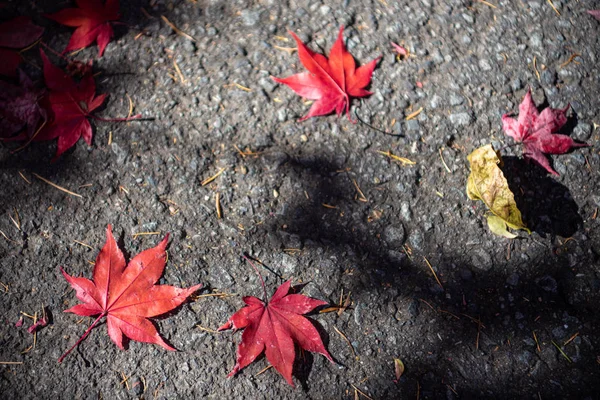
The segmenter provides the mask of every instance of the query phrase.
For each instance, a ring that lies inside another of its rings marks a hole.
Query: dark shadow
[[[563,185],[550,176],[546,171],[535,162],[514,157],[504,157],[502,169],[510,187],[515,196],[515,201],[522,214],[525,224],[533,231],[539,233],[543,238],[547,234],[554,236],[560,236],[565,238],[573,236],[583,225],[583,220],[578,211],[579,207],[574,201],[568,188]]]
[[[296,343],[296,357],[294,361],[293,372],[293,376],[297,378],[300,382],[304,391],[306,392],[310,390],[309,378],[314,365],[315,357],[323,357],[325,363],[329,364],[331,362],[322,355],[315,353],[314,354],[309,351],[301,349]],[[319,322],[309,317],[305,317],[315,328],[318,332],[323,342],[325,349],[329,350],[330,335]],[[338,365],[342,365],[333,355],[331,356]],[[308,316],[316,314],[315,312],[311,312]]]
[[[310,388],[309,383],[310,374],[314,363],[315,356],[311,353],[303,350],[296,346],[296,357],[294,361],[293,372],[293,376],[297,378],[300,383],[302,387],[303,391],[307,392]]]
[[[509,245],[513,251],[500,261],[473,258],[481,248],[477,244],[464,253],[455,253],[425,239],[421,251],[405,252],[403,227],[385,219],[368,223],[369,209],[360,202],[351,181],[352,175],[326,156],[289,154],[275,151],[253,162],[262,163],[264,168],[301,183],[307,194],[298,194],[273,220],[258,227],[268,235],[299,236],[303,248],[319,247],[339,256],[345,266],[352,264],[354,271],[339,282],[346,291],[352,291],[352,299],[368,305],[364,319],[376,321],[394,318],[391,331],[382,332],[377,349],[391,359],[400,356],[408,367],[399,384],[394,384],[393,366],[369,365],[370,358],[363,353],[374,345],[372,325],[349,328],[350,340],[358,343],[357,352],[366,368],[390,373],[378,373],[368,378],[369,394],[377,398],[412,398],[418,385],[422,399],[453,398],[477,399],[482,398],[509,399],[539,396],[544,399],[565,398],[582,398],[600,392],[600,381],[593,349],[600,345],[594,331],[600,327],[600,320],[594,310],[600,306],[600,281],[590,266],[597,265],[600,255],[589,251],[575,266],[569,263],[569,252],[576,251],[578,245],[571,241],[559,252],[551,253],[548,247],[528,241],[536,256],[524,263],[519,250],[524,241],[508,241],[497,238],[499,247]],[[520,179],[516,193],[532,191],[531,196],[517,199],[527,222],[536,232],[567,237],[573,235],[583,223],[568,189],[541,171],[514,157],[506,157],[504,170],[510,182]],[[405,327],[422,332],[422,340],[386,347],[384,339]],[[444,289],[436,281],[423,261],[423,256],[427,256],[436,269]],[[386,202],[376,190],[365,191],[366,196],[379,205]],[[333,323],[343,329],[352,317],[333,317]],[[398,310],[393,316],[388,313],[390,303]],[[306,381],[305,391],[316,390]],[[300,377],[305,366],[298,366]]]

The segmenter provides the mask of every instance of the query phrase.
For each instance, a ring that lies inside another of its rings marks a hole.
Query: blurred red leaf
[[[29,17],[22,16],[6,22],[0,23],[0,58],[2,61],[0,64],[0,75],[15,77],[17,68],[22,60],[21,55],[15,50],[24,48],[32,44],[41,37],[44,29],[34,24]]]
[[[409,55],[409,54],[408,50],[404,47],[399,45],[394,42],[390,42],[390,43],[392,46],[394,51],[398,56],[405,57]]]
[[[600,20],[600,10],[588,10],[587,12],[598,20]]]
[[[14,85],[0,79],[0,138],[10,138],[27,127],[27,132],[23,133],[22,138],[32,137],[40,125],[40,122],[46,120],[46,113],[39,103],[45,92],[35,86],[31,80],[23,71],[19,71],[19,85]]]
[[[64,25],[76,28],[64,52],[86,48],[96,41],[99,49],[99,57],[102,57],[104,51],[114,34],[111,22],[119,19],[119,4],[118,0],[108,0],[103,4],[103,0],[76,0],[78,8],[67,8],[53,14],[46,15],[46,17]]]
[[[30,334],[34,334],[36,332],[41,328],[47,326],[48,322],[47,318],[46,317],[42,317],[44,318],[41,318],[35,323],[27,329]]]
[[[286,380],[293,387],[292,372],[295,356],[295,343],[305,350],[322,354],[332,362],[333,360],[325,348],[319,333],[310,321],[301,315],[307,313],[320,306],[328,304],[323,301],[317,300],[298,294],[288,294],[292,282],[288,281],[279,287],[267,304],[258,298],[249,296],[243,298],[246,306],[231,316],[228,321],[218,330],[233,329],[244,329],[241,342],[238,347],[237,354],[237,361],[232,372],[227,376],[232,376],[251,363],[265,350],[267,360]]]
[[[563,109],[554,109],[547,107],[540,114],[535,104],[532,99],[531,93],[529,90],[519,107],[519,115],[518,120],[512,118],[506,113],[502,118],[504,133],[524,145],[524,156],[535,161],[550,173],[555,175],[559,175],[551,166],[545,154],[563,154],[573,148],[589,146],[586,144],[576,143],[571,137],[555,133],[567,122],[566,113],[570,105],[568,105]]]
[[[307,115],[301,118],[300,121],[316,116],[327,115],[334,111],[339,115],[345,110],[349,118],[350,101],[352,97],[364,97],[373,94],[365,89],[370,83],[373,71],[379,59],[374,60],[363,66],[356,68],[354,58],[347,50],[343,42],[343,25],[337,39],[332,48],[328,59],[323,55],[315,53],[308,48],[293,32],[289,32],[297,43],[300,61],[308,71],[285,78],[272,77],[275,81],[286,85],[299,95],[310,100],[315,100]]]
[[[93,275],[93,281],[82,277],[72,277],[61,268],[62,273],[71,286],[76,290],[76,296],[82,303],[64,311],[83,316],[100,315],[73,347],[60,357],[59,363],[83,340],[100,320],[106,316],[109,336],[118,347],[124,350],[123,335],[132,340],[156,344],[172,351],[176,350],[163,340],[149,318],[164,314],[183,304],[189,296],[199,289],[202,285],[196,285],[187,289],[182,289],[172,286],[156,284],[163,272],[165,266],[168,235],[155,247],[144,251],[133,258],[127,266],[123,255],[117,246],[109,225],[106,230],[107,240],[96,260]]]

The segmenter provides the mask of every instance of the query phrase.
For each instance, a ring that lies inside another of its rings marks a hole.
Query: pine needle
[[[73,240],[73,242],[85,247],[86,247],[93,250],[92,246],[89,245],[83,242],[77,240]]]
[[[31,184],[31,182],[25,177],[21,171],[18,171],[19,174],[23,180],[29,184]]]
[[[212,329],[203,327],[200,325],[196,325],[197,328],[203,331],[215,334],[219,334],[221,332]]]
[[[208,178],[201,182],[201,186],[205,186],[213,181],[220,175],[225,171],[225,168],[221,168],[216,174]]]
[[[82,196],[69,190],[62,187],[46,179],[35,173],[32,173],[35,177],[41,180],[51,186],[70,195],[77,197],[82,198]]]
[[[420,107],[418,110],[412,113],[405,118],[406,121],[408,121],[415,118],[423,111],[423,107]]]
[[[488,2],[484,0],[477,0],[478,2],[486,5],[492,8],[497,9],[497,5],[496,7],[495,5]]]
[[[157,235],[161,234],[161,232],[160,231],[156,231],[154,232],[141,232],[133,234],[132,236],[135,240],[138,236]]]
[[[558,16],[561,16],[560,12],[558,10],[553,3],[552,0],[547,0],[550,5]]]
[[[334,326],[334,330],[345,340],[351,349],[352,352],[356,360],[357,358],[357,361],[359,357],[357,355],[353,345],[352,344],[345,334],[341,332],[338,328]]]
[[[570,363],[572,363],[572,361],[568,356],[562,349],[555,341],[552,341],[552,344],[556,347],[566,360]]]
[[[361,395],[370,400],[373,400],[373,398],[372,398],[363,392],[354,385],[352,384],[350,384],[355,390],[357,392]]]
[[[435,271],[426,257],[423,257],[427,265],[433,274],[437,282],[442,289],[443,291],[444,289],[444,288]]]
[[[409,159],[395,155],[390,151],[385,152],[383,151],[377,150],[376,152],[383,155],[388,157],[393,160],[401,163],[404,165],[414,165],[417,163]]]
[[[166,24],[176,33],[179,35],[184,37],[189,40],[193,42],[197,42],[196,41],[193,37],[186,33],[182,31],[178,28],[172,23],[163,15],[161,15],[161,17]]]
[[[273,365],[270,365],[264,368],[255,375],[256,376],[258,376],[264,373],[273,367],[271,366]]]
[[[222,210],[220,202],[220,197],[219,193],[216,193],[215,202],[216,211],[217,215],[217,218],[220,219],[222,218]]]
[[[358,184],[355,179],[352,179],[352,181],[359,195],[358,200],[362,202],[368,202],[368,200],[360,188]]]

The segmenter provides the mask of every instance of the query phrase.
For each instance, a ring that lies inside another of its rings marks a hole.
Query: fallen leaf
[[[524,156],[535,161],[551,174],[558,175],[552,168],[547,158],[544,154],[563,154],[573,148],[589,146],[585,144],[576,143],[573,139],[568,136],[555,133],[566,123],[567,119],[565,114],[569,107],[569,104],[563,109],[553,109],[549,107],[539,113],[532,99],[531,92],[528,91],[519,107],[519,115],[518,120],[510,117],[506,113],[502,118],[504,133],[524,145]]]
[[[30,334],[34,334],[36,332],[41,328],[47,326],[48,322],[47,318],[46,317],[42,317],[44,318],[41,318],[35,323],[27,329]]]
[[[600,20],[600,10],[588,10],[587,12],[598,20]]]
[[[351,98],[365,97],[373,94],[365,89],[370,83],[373,71],[380,57],[356,69],[354,58],[347,50],[343,42],[343,25],[340,29],[338,37],[331,50],[328,58],[312,51],[292,32],[290,33],[297,43],[299,57],[301,62],[308,71],[285,78],[271,77],[277,82],[288,86],[299,95],[307,99],[315,100],[306,116],[302,117],[299,122],[312,117],[330,114],[334,111],[339,115],[345,110],[350,120],[349,110]]]
[[[66,71],[68,75],[76,79],[80,79],[92,73],[93,62],[89,59],[86,63],[77,60],[73,60],[69,59],[67,64]]]
[[[64,52],[86,48],[96,41],[99,49],[99,57],[102,57],[104,51],[114,34],[111,22],[119,19],[119,0],[108,0],[103,4],[102,0],[76,0],[78,8],[67,8],[52,14],[45,16],[63,25],[76,28],[72,35],[68,44]]]
[[[16,76],[16,70],[22,59],[21,55],[15,50],[24,48],[32,44],[41,37],[44,29],[34,24],[30,17],[21,16],[6,22],[0,23],[0,58],[2,61],[0,64],[0,75],[3,75],[12,77]]]
[[[93,133],[91,125],[88,119],[94,111],[102,105],[107,95],[103,94],[96,96],[95,80],[92,74],[85,75],[78,84],[66,73],[51,63],[43,51],[40,50],[44,66],[44,74],[46,85],[49,89],[48,104],[51,120],[38,135],[35,139],[36,141],[51,140],[58,137],[57,148],[54,160],[74,145],[82,137],[91,146]]]
[[[328,303],[298,294],[288,294],[290,289],[291,281],[287,281],[279,287],[268,303],[254,297],[248,296],[243,298],[246,306],[231,316],[227,322],[217,330],[231,329],[244,329],[241,342],[238,347],[236,365],[228,376],[232,376],[251,363],[264,351],[269,362],[287,381],[293,387],[292,372],[295,356],[294,342],[305,350],[322,354],[332,362],[333,360],[325,348],[319,333],[310,321],[301,315],[310,312],[318,307]]]
[[[401,359],[396,358],[395,360],[394,358],[395,376],[396,378],[394,382],[398,383],[405,370],[405,368],[404,364]]]
[[[19,85],[13,85],[0,79],[0,138],[10,138],[27,127],[26,137],[32,137],[42,121],[46,120],[46,112],[40,105],[40,101],[44,94],[44,91],[36,87],[31,80],[23,71],[19,70]]]
[[[156,285],[163,272],[166,261],[166,248],[169,234],[155,247],[144,251],[132,259],[127,266],[123,254],[119,249],[112,234],[110,224],[106,231],[107,240],[96,260],[93,275],[93,281],[82,277],[72,277],[61,268],[62,273],[71,286],[76,290],[76,296],[82,303],[64,311],[83,316],[100,315],[75,345],[59,358],[59,363],[82,341],[102,318],[106,316],[109,336],[119,348],[123,349],[123,335],[132,340],[157,344],[168,350],[176,350],[164,341],[149,318],[164,314],[181,305],[193,293],[202,286],[196,285],[187,289],[183,289],[166,285]]]
[[[409,55],[409,51],[404,47],[399,45],[394,42],[390,42],[393,48],[393,50],[397,55],[399,57],[406,57]]]
[[[520,211],[517,206],[513,194],[509,188],[507,180],[498,165],[502,161],[490,144],[474,150],[468,157],[471,169],[467,184],[467,195],[472,200],[482,200],[491,213],[487,215],[488,226],[493,233],[509,238],[516,238],[515,234],[508,231],[508,227],[516,230],[521,229],[531,233],[529,229],[523,223]]]

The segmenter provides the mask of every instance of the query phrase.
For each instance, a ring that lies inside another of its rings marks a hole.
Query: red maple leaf
[[[94,76],[90,73],[83,77],[79,83],[75,82],[69,75],[51,63],[44,52],[40,50],[44,66],[44,74],[46,85],[49,89],[48,104],[52,118],[51,122],[43,129],[35,139],[37,141],[58,139],[57,148],[54,160],[71,147],[82,137],[91,146],[93,131],[88,119],[93,111],[102,105],[107,95],[103,94],[96,96],[96,89]]]
[[[272,78],[277,82],[287,85],[300,96],[315,101],[306,116],[302,117],[299,121],[305,120],[311,117],[329,114],[334,111],[339,115],[345,110],[350,120],[349,110],[351,97],[363,97],[371,95],[365,88],[370,83],[373,71],[380,57],[363,66],[356,68],[354,59],[351,54],[347,51],[343,42],[343,25],[340,29],[338,37],[331,50],[328,58],[312,51],[292,32],[290,32],[297,44],[300,61],[308,71],[285,78]]]
[[[103,0],[77,0],[76,2],[79,8],[67,8],[53,14],[45,16],[63,25],[77,28],[72,35],[68,44],[64,51],[78,50],[89,46],[95,41],[97,41],[99,52],[99,57],[102,57],[104,51],[111,39],[114,33],[110,21],[115,21],[119,19],[119,4],[118,0],[108,0],[103,4]]]
[[[334,362],[324,345],[318,332],[311,322],[301,315],[310,312],[317,307],[328,304],[323,301],[317,300],[298,294],[288,294],[290,289],[291,281],[287,281],[279,287],[268,303],[254,297],[248,296],[243,298],[246,306],[231,316],[227,322],[217,330],[233,328],[237,330],[245,328],[237,352],[237,361],[232,372],[227,376],[232,376],[251,363],[264,351],[269,362],[287,381],[293,387],[292,372],[295,355],[295,343],[305,350],[322,354],[332,362]]]
[[[19,71],[19,85],[13,85],[0,79],[0,138],[10,138],[22,130],[27,126],[27,132],[23,133],[23,137],[30,137],[34,135],[41,121],[45,121],[46,117],[46,113],[40,105],[39,102],[44,95],[44,91],[36,87],[31,80],[23,71]]]
[[[181,305],[193,293],[202,286],[196,285],[187,289],[183,289],[166,285],[156,285],[163,272],[165,266],[168,235],[155,247],[144,251],[133,258],[126,267],[123,253],[118,249],[109,224],[106,231],[107,240],[96,260],[93,275],[93,281],[82,277],[71,277],[61,268],[64,277],[76,291],[76,296],[82,303],[64,311],[83,316],[99,315],[80,339],[59,359],[60,363],[90,332],[102,318],[106,316],[109,336],[118,347],[123,349],[123,334],[131,340],[157,344],[172,352],[176,350],[163,340],[149,318],[164,314]]]
[[[12,77],[16,76],[16,70],[22,59],[21,55],[15,50],[24,48],[32,44],[41,37],[44,29],[34,24],[29,17],[22,16],[0,24],[0,58],[3,62],[0,62],[0,75],[10,76]]]
[[[518,120],[512,118],[506,113],[502,118],[504,133],[524,145],[524,157],[532,159],[538,163],[551,174],[558,175],[552,168],[545,154],[564,154],[572,148],[589,146],[586,144],[576,143],[573,139],[566,135],[556,134],[567,121],[566,115],[569,105],[562,109],[554,109],[547,107],[540,114],[535,104],[532,99],[531,93],[529,90],[519,107],[519,115]]]

